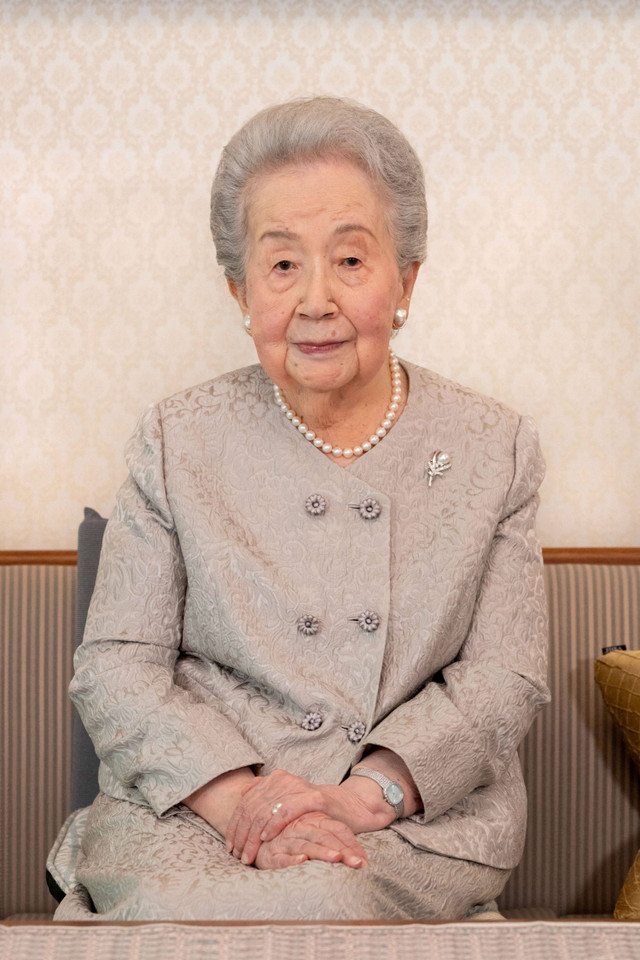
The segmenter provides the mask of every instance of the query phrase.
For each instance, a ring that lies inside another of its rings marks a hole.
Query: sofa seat
[[[340,923],[238,924],[191,923],[99,924],[0,924],[0,957],[23,960],[47,956],[72,960],[121,960],[130,956],[142,960],[158,960],[168,956],[193,960],[220,960],[232,957],[254,960],[303,957],[307,960],[352,960],[379,960],[390,956],[416,960],[428,957],[437,960],[465,960],[472,957],[490,960],[510,960],[520,957],[530,960],[597,960],[614,957],[618,960],[637,960],[640,930],[636,924],[605,921],[503,922],[475,923],[422,923],[408,922],[365,924]]]

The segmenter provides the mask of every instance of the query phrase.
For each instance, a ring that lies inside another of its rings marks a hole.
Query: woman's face
[[[337,390],[349,392],[368,386],[387,364],[389,340],[396,308],[407,307],[419,264],[415,264],[403,278],[399,271],[388,226],[384,202],[366,174],[347,160],[333,159],[286,167],[258,178],[248,192],[248,259],[245,290],[229,285],[243,312],[251,315],[251,331],[260,361],[270,378],[285,390],[329,392]]]

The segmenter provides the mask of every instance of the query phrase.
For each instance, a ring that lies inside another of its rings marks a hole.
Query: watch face
[[[388,785],[385,792],[385,796],[388,802],[395,806],[403,801],[404,795],[402,790],[398,783],[393,782]]]

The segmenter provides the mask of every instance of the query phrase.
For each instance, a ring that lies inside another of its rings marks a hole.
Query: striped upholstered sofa
[[[593,663],[603,647],[625,643],[628,649],[640,649],[640,550],[550,550],[545,551],[545,573],[550,612],[550,680],[553,702],[536,721],[521,750],[530,806],[528,840],[522,863],[514,873],[499,902],[503,912],[522,911],[533,917],[610,915],[626,873],[640,844],[640,792],[637,774],[602,703],[593,679]],[[0,814],[0,918],[51,914],[56,905],[46,886],[44,865],[55,836],[70,810],[82,802],[81,790],[71,793],[72,709],[67,696],[76,632],[77,577],[75,552],[17,552],[0,554],[1,689]]]

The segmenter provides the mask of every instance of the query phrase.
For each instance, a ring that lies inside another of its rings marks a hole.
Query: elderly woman
[[[545,604],[534,518],[543,468],[534,425],[500,404],[395,356],[388,343],[408,318],[411,293],[425,252],[426,212],[422,171],[415,152],[394,125],[372,110],[339,99],[314,97],[266,109],[247,123],[226,146],[213,184],[211,226],[218,256],[260,362],[187,390],[148,409],[127,447],[129,473],[106,531],[99,574],[70,692],[101,758],[100,793],[89,812],[73,894],[58,907],[57,919],[83,918],[95,910],[103,919],[460,918],[497,896],[522,854],[527,804],[516,749],[548,694],[545,685]]]

